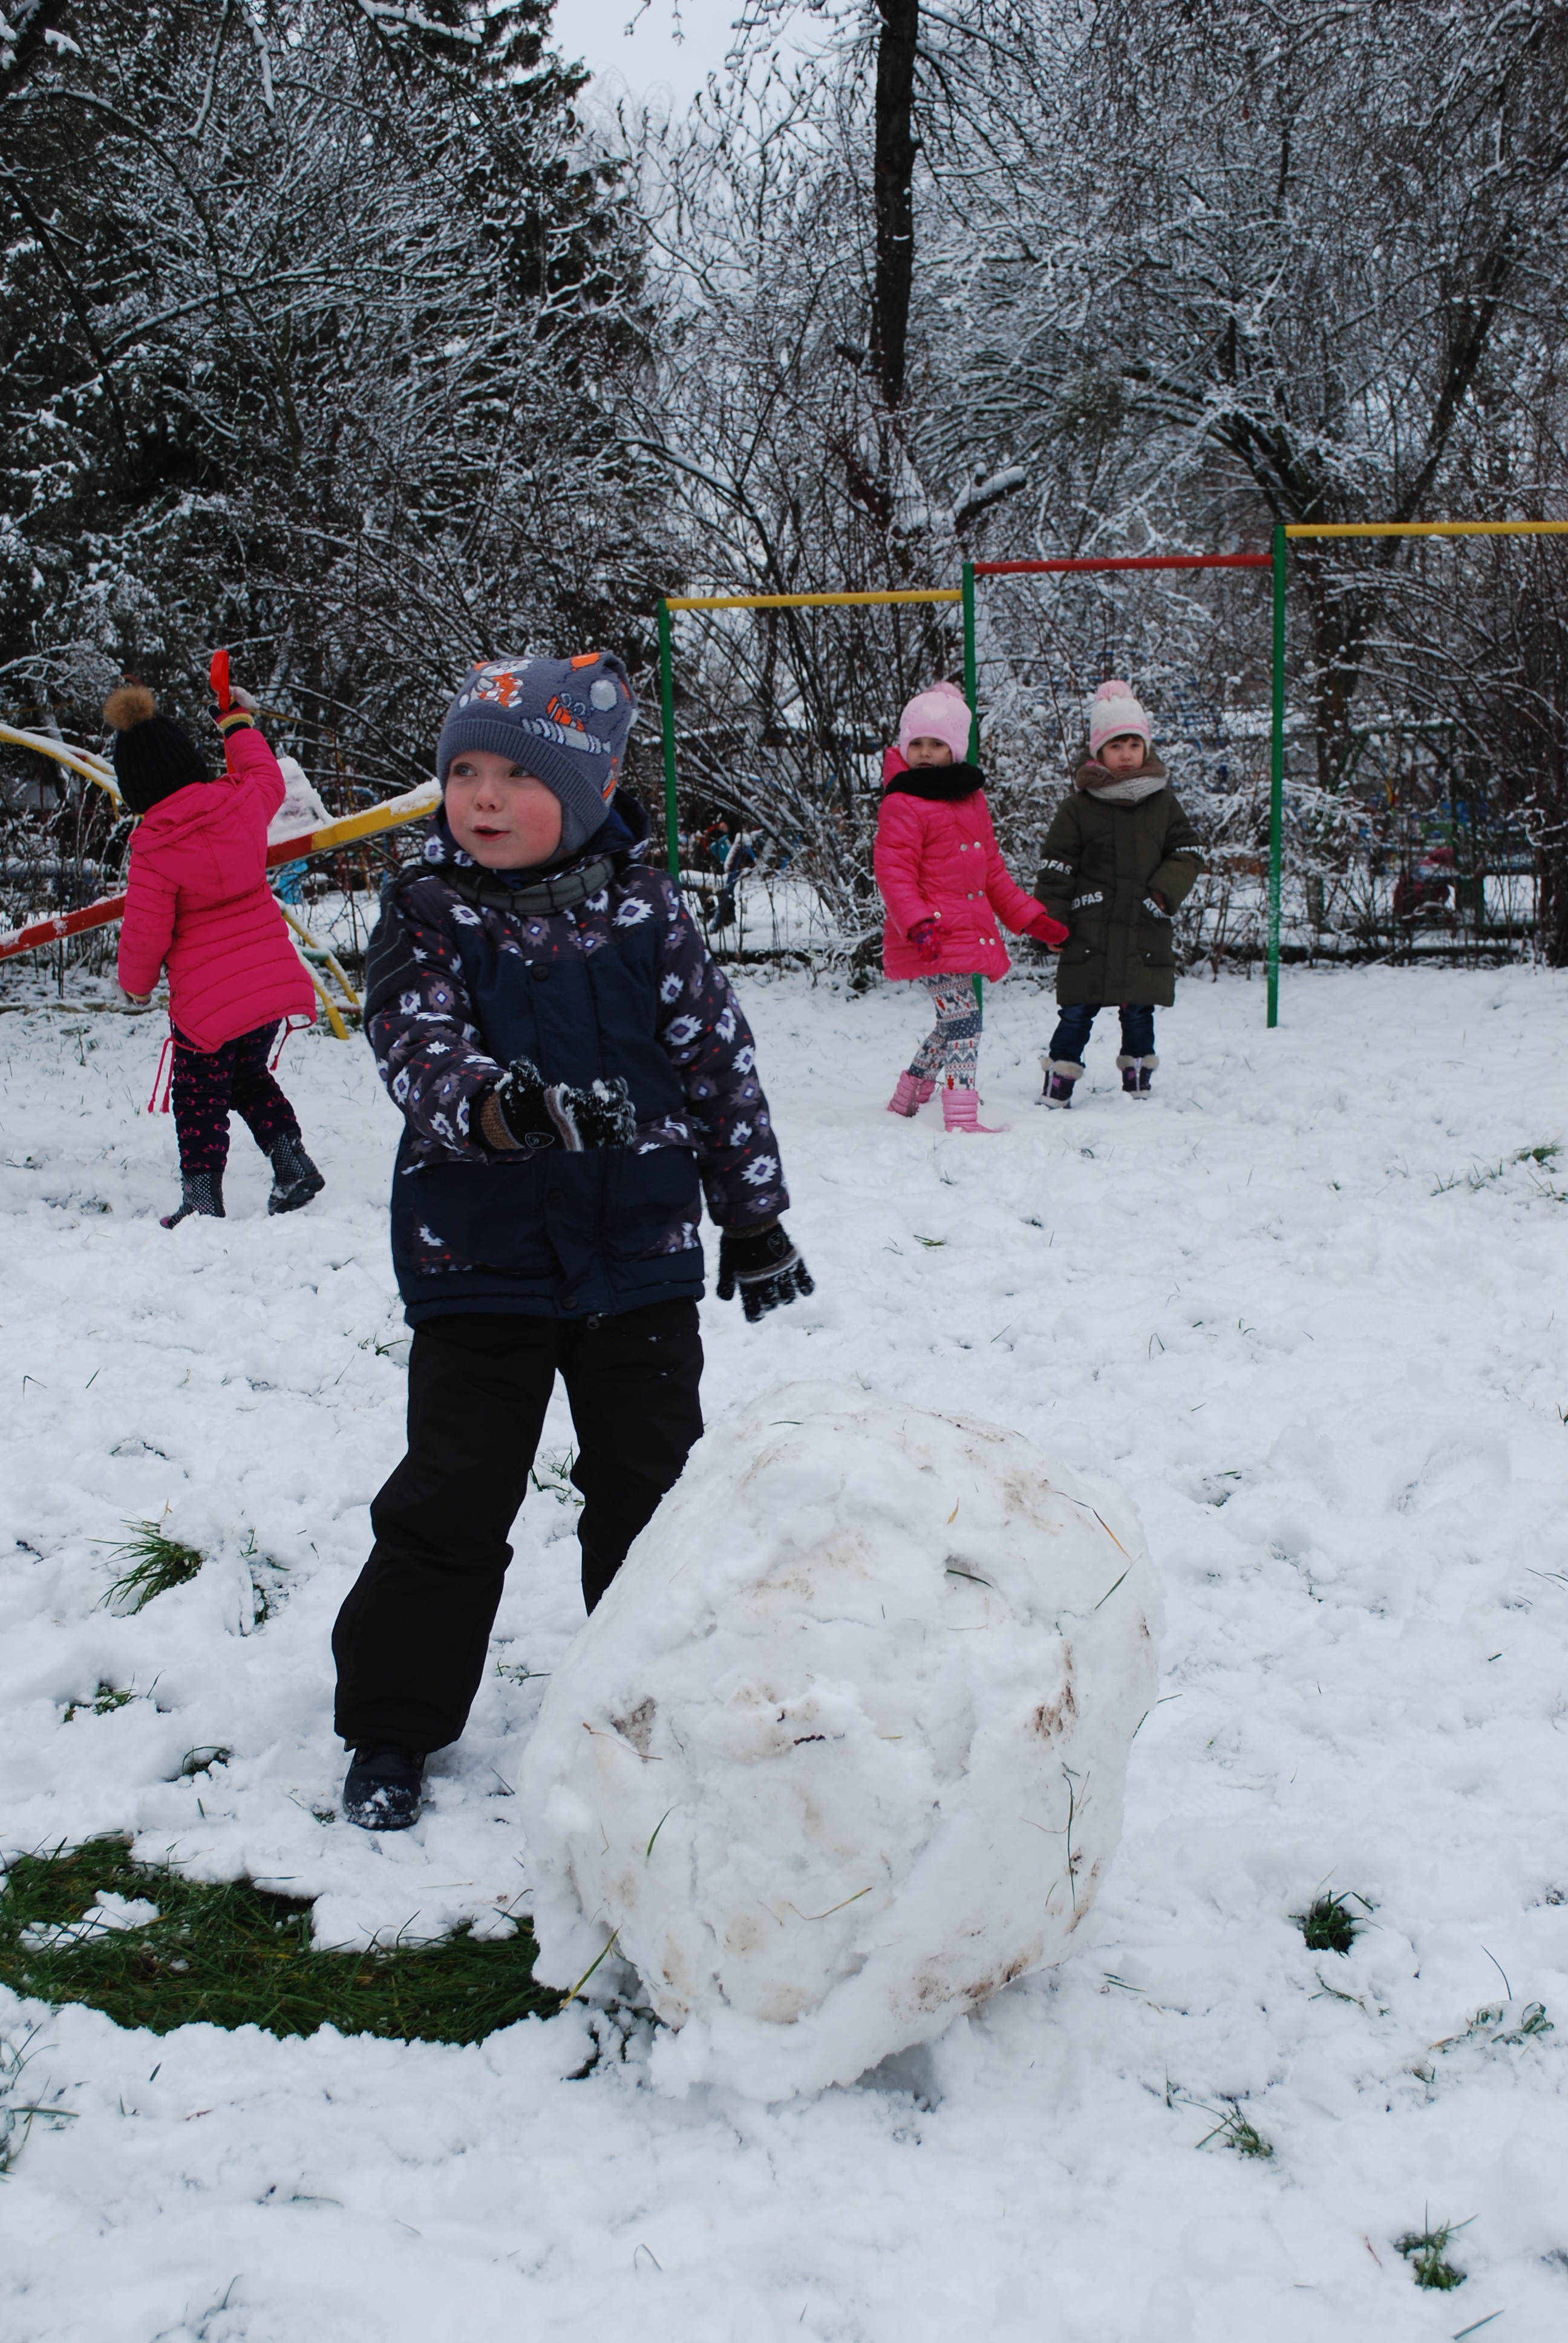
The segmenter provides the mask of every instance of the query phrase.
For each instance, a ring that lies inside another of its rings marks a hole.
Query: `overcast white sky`
[[[683,109],[711,73],[719,71],[733,37],[732,28],[743,12],[743,0],[650,0],[639,9],[638,0],[558,0],[554,17],[554,44],[565,57],[582,60],[595,72],[598,95],[612,99],[622,86],[638,99],[667,94],[676,107]]]

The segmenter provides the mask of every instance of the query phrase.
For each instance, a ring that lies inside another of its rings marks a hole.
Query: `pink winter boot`
[[[978,1119],[979,1098],[975,1089],[955,1086],[943,1089],[942,1097],[944,1129],[949,1131],[957,1131],[994,1135],[1008,1127],[984,1125]]]
[[[929,1101],[934,1093],[935,1082],[930,1079],[915,1077],[909,1070],[900,1073],[893,1095],[886,1111],[911,1119],[920,1107]]]

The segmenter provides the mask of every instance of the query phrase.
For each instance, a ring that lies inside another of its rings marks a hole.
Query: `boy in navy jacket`
[[[459,1736],[481,1676],[510,1545],[556,1373],[563,1376],[577,1433],[583,1594],[591,1611],[700,1436],[701,1199],[720,1229],[719,1296],[740,1295],[749,1322],[813,1286],[779,1218],[789,1201],[749,1027],[672,880],[646,862],[647,815],[617,784],[636,704],[622,661],[597,652],[573,659],[498,660],[474,669],[447,715],[437,758],[444,800],[418,867],[389,884],[369,951],[364,1022],[383,1080],[406,1117],[391,1193],[393,1261],[411,1327],[407,1454],[372,1503],[373,1552],[337,1620],[337,1731],[356,1750],[344,1793],[348,1818],[370,1828],[403,1828],[417,1818],[424,1755]]]

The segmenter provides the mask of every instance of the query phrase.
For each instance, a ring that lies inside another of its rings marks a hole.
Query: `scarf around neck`
[[[965,762],[944,767],[908,768],[889,777],[884,785],[884,795],[907,794],[932,802],[956,802],[984,789],[984,776],[974,765]]]
[[[1117,805],[1134,805],[1167,786],[1168,772],[1157,756],[1151,749],[1140,770],[1119,779],[1106,779],[1103,786],[1096,786],[1096,778],[1106,774],[1106,769],[1092,757],[1086,758],[1078,769],[1074,777],[1076,789],[1096,799]]]

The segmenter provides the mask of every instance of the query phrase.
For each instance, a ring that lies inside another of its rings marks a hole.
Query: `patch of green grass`
[[[585,1501],[569,1477],[576,1460],[575,1451],[568,1448],[545,1456],[529,1473],[530,1484],[540,1493],[552,1495],[559,1504],[580,1508]]]
[[[0,1896],[0,1981],[17,1994],[54,2004],[82,2002],[104,2011],[116,2024],[162,2032],[200,2021],[231,2028],[252,2024],[278,2036],[312,2034],[323,2026],[393,2039],[472,2043],[531,2014],[551,2016],[562,2006],[560,1994],[534,1984],[535,1942],[526,1925],[507,1941],[477,1941],[466,1928],[437,1943],[354,1952],[317,1949],[311,1942],[309,1905],[241,1881],[214,1885],[189,1880],[169,1865],[135,1862],[123,1837],[106,1836],[11,1861]],[[36,1937],[79,1921],[104,1892],[154,1903],[160,1916],[145,1926],[118,1929],[74,1942]]]
[[[1396,2251],[1409,2262],[1416,2283],[1420,2288],[1443,2291],[1453,2290],[1465,2282],[1466,2274],[1444,2258],[1452,2236],[1466,2224],[1442,2224],[1434,2229],[1429,2225],[1420,2232],[1411,2232],[1394,2241]]]
[[[71,1722],[78,1714],[88,1713],[100,1716],[113,1713],[139,1696],[134,1691],[117,1689],[100,1680],[92,1701],[71,1702],[65,1708],[63,1722]]]
[[[1248,2158],[1265,2160],[1271,2158],[1275,2152],[1272,2144],[1261,2135],[1235,2102],[1230,2102],[1225,2115],[1198,2144],[1200,2147],[1219,2137],[1223,2145]]]
[[[1313,1951],[1332,1951],[1342,1956],[1348,1954],[1362,1927],[1348,1908],[1349,1896],[1343,1892],[1319,1894],[1304,1913],[1292,1914],[1292,1920],[1301,1927],[1307,1948]],[[1372,1907],[1359,1895],[1354,1899],[1369,1913]]]
[[[9,2172],[25,2144],[34,2118],[43,2117],[54,2125],[75,2119],[70,2111],[57,2107],[25,2103],[17,2097],[31,2036],[26,2037],[20,2046],[5,2036],[0,2034],[0,2179]]]
[[[264,1625],[280,1605],[284,1591],[279,1583],[287,1574],[287,1564],[258,1551],[255,1529],[249,1531],[246,1545],[240,1550],[239,1560],[246,1565],[251,1584],[253,1629]]]
[[[126,1523],[131,1536],[114,1551],[116,1560],[126,1560],[128,1566],[103,1597],[103,1607],[118,1607],[128,1615],[135,1614],[160,1594],[192,1580],[200,1572],[206,1557],[197,1550],[170,1538],[158,1520]]]
[[[1521,1163],[1531,1162],[1545,1167],[1553,1166],[1563,1151],[1563,1142],[1552,1142],[1517,1151],[1513,1161]]]
[[[1529,2003],[1521,2013],[1517,2025],[1508,2025],[1511,2006],[1483,2007],[1478,2010],[1462,2035],[1444,2038],[1432,2046],[1435,2050],[1445,2053],[1458,2046],[1480,2042],[1488,2046],[1520,2046],[1556,2030],[1543,2003]]]

